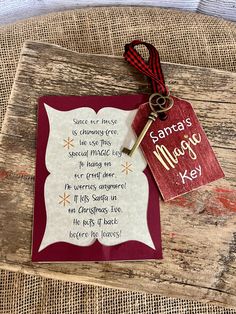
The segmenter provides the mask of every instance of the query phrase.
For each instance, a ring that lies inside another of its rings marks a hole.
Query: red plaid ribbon
[[[152,87],[154,93],[158,93],[164,96],[168,96],[168,89],[165,85],[164,77],[161,66],[160,61],[159,54],[155,47],[148,43],[138,40],[133,40],[130,44],[126,44],[125,47],[124,58],[133,66],[142,73],[150,78]],[[144,45],[149,49],[149,54],[148,65],[145,61],[141,55],[137,51],[134,47],[138,45]]]

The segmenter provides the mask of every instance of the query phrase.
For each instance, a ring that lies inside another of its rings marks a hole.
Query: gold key
[[[131,149],[129,149],[125,147],[121,151],[131,157],[139,146],[147,132],[151,125],[156,119],[157,118],[159,113],[168,111],[173,105],[173,99],[168,96],[163,96],[157,93],[150,95],[149,101],[149,105],[151,109],[151,112],[148,117],[148,120],[145,125],[142,131]],[[156,103],[152,103],[152,99],[156,97],[157,98]],[[167,99],[168,101],[168,106],[164,107]]]
[[[156,119],[158,115],[157,113],[153,112],[151,112],[148,118],[148,120],[139,136],[138,137],[136,141],[131,149],[129,149],[125,147],[121,151],[131,157],[138,147],[142,141],[144,137],[151,125]]]

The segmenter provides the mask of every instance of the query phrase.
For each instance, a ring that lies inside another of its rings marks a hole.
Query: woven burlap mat
[[[91,8],[57,13],[31,19],[12,25],[0,28],[0,129],[5,114],[20,52],[23,42],[27,39],[39,40],[57,44],[78,52],[117,55],[122,55],[124,44],[136,38],[142,39],[152,43],[158,48],[162,61],[217,68],[232,71],[236,71],[236,28],[235,24],[223,20],[197,14],[154,8],[130,8]],[[0,274],[0,314],[43,313],[102,313],[152,313],[187,313],[224,313],[235,314],[236,311],[213,306],[197,302],[135,292],[122,292],[118,290],[66,282],[2,270]]]
[[[62,314],[149,314],[208,314],[235,314],[236,311],[213,306],[194,301],[171,298],[150,294],[123,291],[107,288],[50,279],[2,270],[0,273],[0,313],[3,314]]]
[[[235,23],[200,14],[155,8],[120,7],[116,8],[92,8],[61,12],[31,19],[15,24],[0,28],[0,129],[6,111],[7,103],[13,81],[20,52],[23,42],[27,39],[39,40],[57,44],[75,51],[83,53],[108,54],[121,56],[124,49],[124,44],[136,38],[142,39],[154,44],[159,50],[162,61],[208,67],[232,71],[236,71],[236,27]]]

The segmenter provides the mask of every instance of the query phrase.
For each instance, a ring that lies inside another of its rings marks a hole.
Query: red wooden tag
[[[166,120],[162,121],[158,119],[152,124],[141,143],[141,147],[163,198],[166,201],[188,192],[201,186],[225,176],[220,166],[205,134],[198,120],[190,103],[184,100],[172,96],[175,105],[167,112],[168,116]],[[150,111],[149,104],[142,104],[139,108],[134,120],[132,126],[137,135],[140,134],[148,118]]]

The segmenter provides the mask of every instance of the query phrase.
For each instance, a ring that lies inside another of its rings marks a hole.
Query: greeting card
[[[145,160],[140,150],[132,158],[122,152],[123,145],[132,145],[135,141],[135,136],[130,126],[137,112],[137,107],[148,100],[148,95],[130,95],[124,96],[47,96],[40,98],[38,108],[38,126],[34,217],[32,253],[32,261],[39,262],[132,260],[155,259],[162,257],[161,246],[159,207],[159,192]]]

